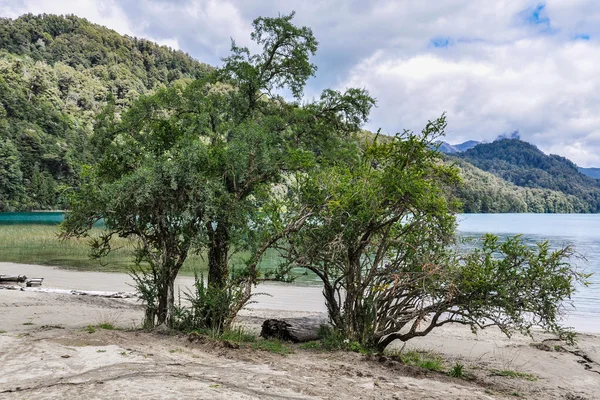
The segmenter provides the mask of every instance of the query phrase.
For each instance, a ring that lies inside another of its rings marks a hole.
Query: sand
[[[446,374],[403,365],[391,357],[376,357],[344,352],[323,353],[294,348],[294,352],[285,356],[247,348],[233,349],[220,342],[204,341],[189,341],[187,336],[167,335],[138,330],[143,311],[135,299],[114,299],[64,294],[0,290],[0,399],[182,399],[485,399],[508,398],[586,400],[600,399],[600,336],[592,334],[580,335],[577,346],[569,347],[544,334],[535,334],[534,339],[518,336],[508,339],[495,330],[482,332],[475,336],[462,326],[449,326],[409,342],[404,349],[433,350],[442,356],[446,371],[457,362],[464,364],[468,379],[451,378]],[[324,310],[319,288],[267,285],[259,290],[271,293],[274,297],[260,297],[257,304],[242,313],[240,321],[247,329],[257,331],[264,318],[313,314]],[[127,291],[126,275],[68,271],[46,267],[0,263],[0,273],[18,273],[45,277],[44,287],[87,290]],[[496,376],[496,370],[509,370],[530,374],[531,379]],[[109,322],[122,330],[97,330],[90,334],[86,326]],[[185,285],[192,281],[184,278],[179,283]]]

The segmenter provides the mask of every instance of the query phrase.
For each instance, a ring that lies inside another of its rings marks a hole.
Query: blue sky
[[[229,53],[230,37],[240,44],[250,45],[251,21],[258,16],[271,16],[296,10],[296,24],[311,26],[320,44],[318,53],[314,60],[318,67],[317,76],[309,82],[305,94],[308,99],[315,97],[326,87],[343,88],[354,86],[368,89],[378,100],[378,106],[373,112],[367,128],[392,133],[406,129],[420,130],[428,121],[447,111],[448,119],[447,141],[455,143],[470,139],[492,140],[499,135],[519,131],[522,139],[532,142],[545,152],[566,156],[581,166],[600,166],[600,2],[593,0],[498,0],[491,2],[464,0],[409,1],[405,0],[324,0],[317,2],[282,0],[153,0],[149,1],[117,0],[94,1],[90,0],[0,0],[0,15],[13,18],[25,13],[72,13],[126,34],[148,38],[184,51],[201,61],[216,65]]]

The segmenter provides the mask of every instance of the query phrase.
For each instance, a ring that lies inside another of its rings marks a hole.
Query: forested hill
[[[490,143],[478,145],[471,149],[457,155],[479,168],[500,177],[517,186],[529,188],[548,189],[555,192],[559,192],[567,196],[573,196],[579,200],[574,206],[574,212],[600,212],[600,181],[581,174],[575,164],[566,158],[555,155],[547,155],[531,144],[515,139],[503,139]]]
[[[120,35],[116,32],[74,16],[25,15],[15,20],[0,18],[0,211],[55,208],[60,207],[59,194],[63,185],[71,186],[77,183],[82,165],[93,160],[94,154],[88,141],[97,117],[109,101],[117,110],[125,108],[141,95],[180,79],[194,79],[205,75],[210,67],[196,61],[184,53],[144,40]]]

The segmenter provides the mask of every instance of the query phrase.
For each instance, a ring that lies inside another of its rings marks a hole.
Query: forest
[[[0,18],[0,211],[53,209],[62,208],[61,194],[67,187],[76,187],[84,167],[94,160],[95,144],[89,141],[95,125],[102,124],[98,118],[104,108],[114,107],[118,114],[140,96],[180,80],[201,78],[212,68],[194,60],[186,54],[140,39],[123,36],[113,31],[74,16],[25,15],[15,20]]]
[[[153,94],[159,88],[178,86],[184,87],[193,80],[204,77],[215,68],[195,60],[187,54],[142,39],[121,35],[111,30],[75,16],[34,15],[28,14],[14,20],[6,18],[0,19],[0,211],[65,209],[64,193],[77,187],[87,166],[96,162],[101,144],[91,138],[94,131],[105,129],[141,96]],[[464,152],[445,157],[445,162],[459,166],[462,182],[448,190],[462,202],[463,212],[600,212],[600,184],[598,180],[580,174],[574,164],[563,157],[545,155],[534,146],[521,141],[507,139],[477,146]]]

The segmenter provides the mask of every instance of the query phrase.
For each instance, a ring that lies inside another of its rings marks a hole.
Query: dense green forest
[[[554,190],[537,188],[521,187],[507,181],[491,173],[484,171],[461,159],[453,156],[445,156],[446,161],[458,166],[463,183],[455,188],[455,194],[463,204],[463,211],[469,213],[522,213],[526,212],[535,213],[551,213],[584,212],[587,208],[587,204],[576,196],[567,194]]]
[[[89,141],[97,117],[108,104],[113,105],[117,113],[143,94],[181,79],[194,79],[202,76],[211,68],[180,52],[140,39],[128,37],[74,16],[25,15],[15,20],[0,18],[0,210],[47,209],[61,207],[59,195],[63,187],[76,186],[82,166],[94,160],[93,146]]]
[[[93,130],[102,126],[103,110],[112,110],[117,117],[141,95],[149,94],[158,88],[191,81],[206,75],[212,68],[193,59],[185,53],[155,44],[147,40],[129,37],[75,16],[34,15],[28,14],[14,20],[0,17],[0,211],[52,209],[62,208],[61,195],[67,188],[77,186],[84,166],[95,161],[97,144],[91,140]],[[530,144],[516,140],[502,140],[478,145],[446,159],[460,167],[464,184],[454,192],[464,202],[464,212],[598,212],[600,208],[600,182],[580,174],[573,162],[558,156],[547,156]],[[477,143],[462,143],[468,148]]]
[[[552,199],[545,202],[552,202],[555,206],[545,207],[548,212],[600,212],[600,181],[581,174],[575,164],[566,158],[556,155],[546,155],[532,144],[516,139],[504,139],[484,144],[480,144],[458,155],[464,160],[483,170],[491,173],[518,187],[536,189],[547,189],[553,192]],[[534,191],[538,196],[547,192]],[[548,199],[548,194],[541,196]]]

